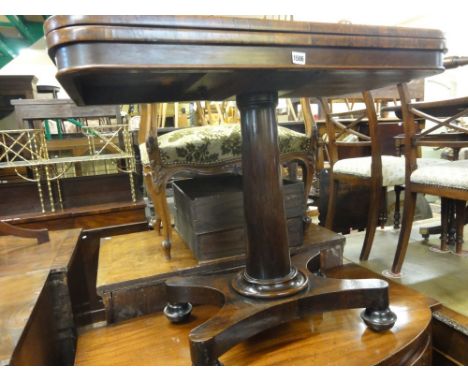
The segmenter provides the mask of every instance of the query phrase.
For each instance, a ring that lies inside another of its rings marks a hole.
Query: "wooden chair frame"
[[[212,175],[232,172],[236,168],[241,165],[241,159],[227,160],[220,164],[180,165],[166,165],[162,162],[158,143],[157,130],[151,123],[151,104],[142,104],[141,109],[139,143],[143,167],[144,180],[147,191],[153,202],[156,211],[159,217],[156,222],[155,228],[163,237],[162,245],[167,259],[171,256],[172,231],[170,213],[167,202],[166,185],[175,174],[182,172],[188,172],[200,175]],[[316,155],[316,136],[313,132],[314,121],[310,109],[310,103],[306,99],[303,103],[307,136],[310,140],[308,152],[282,154],[280,159],[282,163],[292,161],[299,161],[302,168],[305,187],[305,195],[306,201],[312,184],[315,169]]]
[[[463,116],[468,116],[468,98],[447,101],[412,103],[409,94],[407,84],[398,84],[401,102],[401,109],[405,132],[404,142],[405,160],[405,197],[402,226],[391,272],[395,276],[399,276],[406,254],[414,216],[417,193],[429,194],[441,197],[443,210],[448,199],[455,200],[457,233],[456,252],[462,252],[462,237],[466,206],[468,199],[468,190],[463,190],[446,187],[421,184],[411,182],[411,175],[417,168],[416,160],[418,147],[424,146],[439,147],[445,147],[449,146],[459,148],[468,146],[468,141],[461,141],[453,142],[449,140],[451,134],[444,134],[445,138],[431,139],[430,133],[443,126],[449,127],[464,134],[468,134],[468,129],[456,125],[451,122]],[[442,106],[449,108],[453,106],[456,113],[444,120],[429,114],[429,110]],[[415,117],[423,118],[433,121],[436,125],[421,133],[416,130]],[[446,229],[447,225],[442,222],[441,248],[444,249],[447,235]],[[461,111],[456,109],[456,105],[466,103]],[[447,214],[443,211],[443,219]]]
[[[329,199],[325,227],[332,229],[334,220],[339,187],[340,182],[354,184],[367,185],[370,189],[370,200],[365,237],[359,260],[364,261],[368,259],[379,220],[379,216],[382,204],[385,197],[386,188],[382,186],[382,163],[380,151],[380,145],[377,136],[377,127],[378,123],[374,99],[369,91],[364,91],[362,95],[365,106],[365,109],[359,110],[351,110],[339,113],[332,113],[328,101],[323,98],[319,99],[325,114],[328,138],[328,153],[330,164]],[[371,148],[371,174],[370,178],[365,178],[348,174],[333,173],[333,166],[338,160],[338,146],[362,146]],[[369,129],[369,136],[353,130],[364,118],[367,118]],[[346,133],[353,134],[361,140],[357,142],[341,142],[336,139]],[[343,124],[338,119],[352,115],[355,119],[348,125]],[[336,129],[341,130],[337,136]]]

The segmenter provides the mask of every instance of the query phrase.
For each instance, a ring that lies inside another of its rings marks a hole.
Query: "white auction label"
[[[293,64],[304,65],[306,64],[306,55],[304,52],[300,52],[292,51],[292,60]]]

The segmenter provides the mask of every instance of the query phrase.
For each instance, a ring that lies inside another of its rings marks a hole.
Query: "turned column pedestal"
[[[366,308],[361,315],[364,321],[372,330],[379,331],[390,329],[396,321],[396,315],[389,309],[388,285],[385,281],[373,279],[359,280],[335,280],[321,276],[318,258],[319,253],[296,255],[291,259],[288,246],[285,212],[283,202],[275,110],[277,103],[277,93],[256,93],[237,96],[237,103],[241,113],[244,209],[246,229],[246,265],[241,271],[212,275],[170,279],[165,283],[169,302],[165,309],[166,316],[173,322],[181,322],[191,314],[191,304],[213,303],[222,306],[219,312],[209,320],[192,331],[189,337],[193,365],[220,365],[218,357],[238,343],[264,330],[312,313],[349,308]]]

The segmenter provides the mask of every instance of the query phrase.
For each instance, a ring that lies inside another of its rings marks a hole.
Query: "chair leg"
[[[394,226],[393,224],[394,229],[399,229],[400,227],[400,218],[401,220],[400,210],[401,192],[403,189],[403,187],[398,185],[394,187],[395,197],[395,201],[394,220]]]
[[[450,199],[449,206],[449,211],[448,238],[448,245],[455,245],[456,241],[456,216],[455,218],[456,212],[456,201],[452,199]]]
[[[392,268],[392,273],[396,275],[400,274],[402,266],[406,253],[412,228],[416,204],[417,193],[408,192],[406,189],[404,204],[402,226],[400,232],[399,239],[393,263]]]
[[[376,230],[379,220],[380,211],[380,207],[382,199],[382,191],[383,187],[376,187],[371,185],[370,195],[370,199],[366,230],[364,241],[360,256],[360,261],[367,261],[369,257],[375,235]]]
[[[382,187],[381,195],[380,208],[380,212],[378,220],[379,221],[379,225],[381,229],[384,229],[388,218],[387,211],[387,191],[386,187]]]
[[[150,227],[157,231],[159,235],[161,235],[162,221],[160,217],[152,219],[149,225],[150,225]]]
[[[449,203],[450,203],[449,199],[445,198],[441,198],[441,226],[440,247],[441,251],[447,251],[448,249],[448,241],[449,221]]]
[[[161,224],[162,222],[162,232],[163,238],[162,245],[166,258],[171,259],[172,230],[169,209],[167,203],[165,184],[158,187],[155,186],[150,174],[145,174],[145,183],[148,192],[153,202],[155,210],[160,218],[156,222],[156,227],[159,233],[160,232]]]
[[[333,229],[333,225],[336,207],[337,199],[338,194],[339,182],[335,180],[332,173],[330,173],[329,188],[329,193],[327,213],[325,225],[325,227],[331,230]]]
[[[456,203],[456,254],[462,254],[463,238],[463,233],[465,222],[466,201],[461,201],[457,200]]]

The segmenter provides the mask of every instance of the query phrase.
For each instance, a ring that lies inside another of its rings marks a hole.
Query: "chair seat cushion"
[[[381,156],[382,162],[382,184],[384,187],[397,185],[401,185],[405,183],[405,161],[404,157],[391,156],[387,155]],[[367,157],[347,158],[336,162],[333,168],[334,173],[352,175],[364,178],[371,178],[371,156]],[[424,167],[435,164],[445,163],[449,161],[443,159],[427,158],[417,158],[417,165],[420,167]]]
[[[205,126],[180,129],[163,135],[158,138],[159,147],[162,161],[165,165],[209,165],[221,164],[224,162],[241,159],[241,133],[240,124],[226,124],[228,125],[210,126]],[[284,127],[278,126],[279,145],[281,154],[305,152],[309,149],[309,138],[305,135]]]
[[[459,189],[468,190],[468,160],[460,160],[458,161],[449,161],[429,166],[421,167],[415,170],[411,175],[410,179],[412,183]]]

